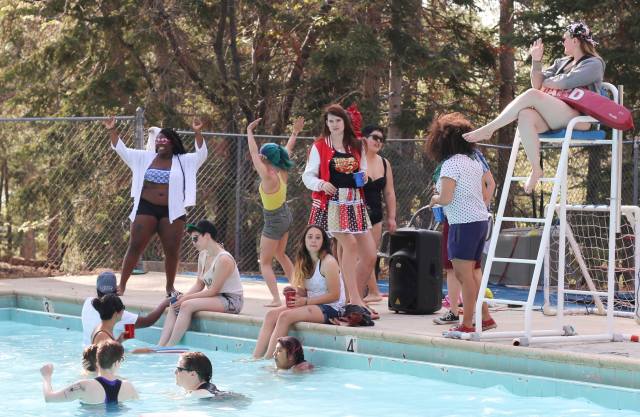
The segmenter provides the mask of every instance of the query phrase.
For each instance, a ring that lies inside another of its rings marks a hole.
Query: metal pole
[[[638,204],[638,196],[639,166],[640,142],[638,137],[635,137],[633,141],[633,197],[632,205],[637,206]]]
[[[241,189],[242,167],[242,136],[235,136],[236,144],[236,173],[235,196],[235,237],[234,256],[237,263],[240,259],[240,249],[241,227],[242,214],[241,211]]]
[[[135,114],[135,121],[134,125],[135,129],[135,145],[136,149],[144,149],[144,108],[138,107]]]

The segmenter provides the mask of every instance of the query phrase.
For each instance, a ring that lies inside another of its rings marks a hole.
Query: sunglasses
[[[185,371],[189,372],[191,371],[190,369],[177,366],[176,369],[177,372],[181,372]]]
[[[370,136],[369,134],[369,138],[373,138],[372,139],[381,143],[384,143],[385,141],[384,137],[380,135],[371,134]]]

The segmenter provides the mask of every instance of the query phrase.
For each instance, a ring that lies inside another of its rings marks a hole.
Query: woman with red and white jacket
[[[362,188],[366,179],[366,158],[363,154],[363,144],[356,136],[347,113],[339,104],[333,104],[326,108],[323,118],[324,122],[323,135],[315,141],[310,150],[305,170],[302,177],[305,186],[312,191],[312,208],[308,224],[318,225],[337,239],[344,253],[350,255],[341,259],[341,267],[348,292],[350,304],[364,305],[362,298],[367,279],[374,266],[376,254],[375,245],[370,231],[371,224],[367,211]]]

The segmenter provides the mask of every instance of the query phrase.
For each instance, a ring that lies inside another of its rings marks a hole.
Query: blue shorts
[[[324,316],[324,323],[327,324],[331,324],[330,319],[337,318],[339,317],[340,313],[340,312],[333,307],[329,305],[325,304],[319,304],[321,305],[317,305],[321,310]]]
[[[451,224],[449,227],[447,247],[449,260],[459,259],[458,260],[480,261],[481,259],[488,227],[488,220],[469,223]]]

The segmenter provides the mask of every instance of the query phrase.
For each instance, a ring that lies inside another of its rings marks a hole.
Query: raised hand
[[[541,61],[543,56],[544,50],[544,48],[543,43],[541,38],[539,38],[531,44],[529,51],[533,61]]]
[[[115,127],[116,121],[115,116],[110,116],[108,119],[104,120],[103,119],[103,124],[107,130],[111,130],[115,129]]]
[[[200,118],[196,116],[194,116],[194,117],[192,120],[192,127],[193,131],[197,133],[201,132],[201,130],[203,126],[203,124]]]
[[[262,118],[258,118],[253,121],[247,126],[247,130],[248,132],[252,132],[257,125],[261,122]]]
[[[51,377],[54,368],[53,365],[53,364],[48,363],[50,364],[46,364],[41,367],[40,370],[41,375],[45,378],[47,378]]]
[[[304,126],[305,119],[301,116],[296,119],[293,125],[293,132],[291,132],[295,135],[297,135],[303,130]]]

